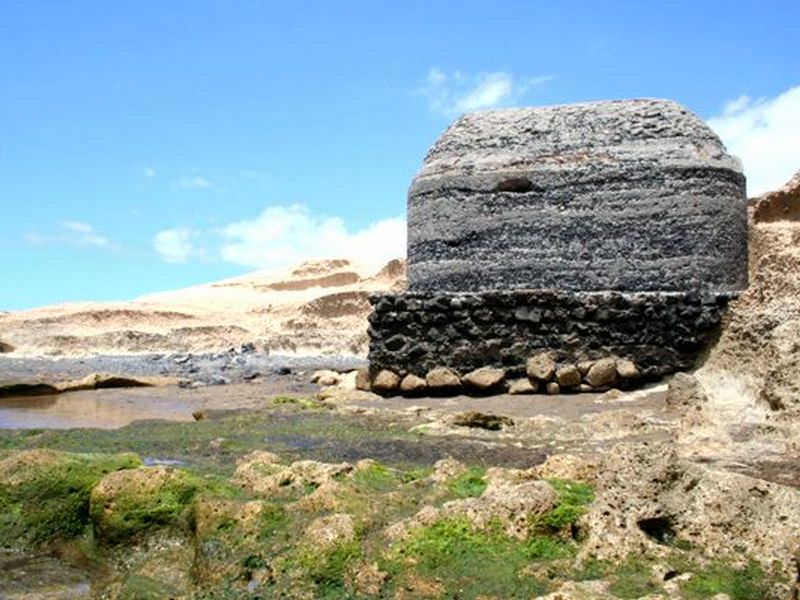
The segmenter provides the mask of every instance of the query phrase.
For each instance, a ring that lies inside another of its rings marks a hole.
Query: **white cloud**
[[[525,94],[533,87],[540,85],[552,79],[552,76],[542,76],[516,81],[512,74],[504,72],[485,73],[475,77],[468,77],[459,71],[449,74],[433,67],[429,72],[424,85],[418,92],[428,99],[430,109],[449,117],[466,112],[511,105],[520,102]]]
[[[773,98],[752,99],[746,96],[742,96],[727,103],[721,114],[708,120],[709,126],[719,135],[729,152],[741,158],[747,180],[748,196],[755,196],[781,187],[800,167],[800,86],[795,86]]]
[[[503,101],[510,97],[513,89],[513,81],[511,75],[504,73],[491,73],[483,78],[467,95],[456,102],[456,109],[460,112],[472,111],[499,105]]]
[[[194,190],[205,189],[213,187],[213,183],[204,177],[196,175],[187,176],[181,177],[173,182],[173,187],[179,189],[187,189]]]
[[[154,248],[161,258],[167,262],[174,263],[181,263],[185,262],[196,253],[191,240],[192,236],[192,232],[184,228],[178,228],[174,229],[169,229],[158,232],[154,238],[153,243]]]
[[[255,219],[233,223],[220,230],[223,241],[220,252],[223,259],[234,264],[252,267],[272,267],[293,265],[303,260],[321,258],[349,258],[376,265],[406,254],[406,224],[404,218],[391,218],[375,222],[358,231],[349,232],[340,217],[313,216],[305,206],[296,204],[289,206],[275,206],[267,208]]]
[[[391,259],[406,256],[406,221],[401,217],[379,220],[355,231],[349,231],[341,217],[315,215],[304,205],[294,204],[287,206],[271,206],[252,219],[233,222],[216,229],[194,230],[183,228],[170,229],[159,232],[154,239],[154,248],[167,262],[184,262],[192,258],[215,256],[226,262],[253,268],[273,268],[290,266],[309,259],[348,258],[370,265],[379,266]]]
[[[143,167],[142,172],[143,176],[147,179],[152,179],[156,177],[157,175],[157,170],[151,167]]]
[[[70,243],[84,246],[107,247],[111,247],[113,243],[107,238],[99,234],[94,230],[93,226],[87,223],[78,221],[65,221],[60,223],[61,231],[60,240]]]

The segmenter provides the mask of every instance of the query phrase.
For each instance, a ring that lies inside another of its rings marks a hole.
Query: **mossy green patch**
[[[103,540],[118,543],[157,527],[173,526],[188,530],[191,506],[196,494],[204,485],[203,479],[182,470],[159,468],[141,468],[123,473],[116,473],[106,478],[94,490],[91,496],[90,513],[97,530]]]
[[[30,451],[10,455],[0,463],[0,546],[28,546],[58,538],[72,538],[82,533],[89,521],[89,502],[91,490],[106,474],[125,469],[135,468],[141,464],[139,458],[132,454],[77,454],[46,451]]]
[[[450,494],[456,498],[478,497],[484,492],[488,484],[485,479],[486,471],[485,467],[473,466],[461,474],[456,476],[447,482],[447,488]]]
[[[379,463],[373,463],[368,466],[356,470],[352,476],[352,480],[353,484],[366,490],[377,492],[386,492],[399,487],[403,482],[402,473]]]
[[[302,397],[293,397],[280,395],[272,399],[272,404],[278,406],[293,406],[303,410],[330,410],[333,406],[312,398]]]
[[[345,577],[348,571],[363,555],[362,545],[357,541],[350,541],[336,544],[329,548],[302,551],[296,559],[297,565],[301,570],[317,587],[318,597],[323,598],[337,595],[345,590]]]
[[[608,574],[610,581],[609,591],[622,600],[630,600],[639,598],[646,595],[662,591],[660,585],[653,580],[651,565],[644,561],[637,558],[629,558],[624,562],[613,567]]]
[[[153,578],[137,574],[132,574],[125,579],[117,597],[120,600],[162,600],[166,598],[183,597],[180,591],[163,582]]]
[[[544,516],[541,521],[542,525],[554,531],[564,530],[574,524],[586,511],[588,506],[594,499],[593,489],[588,484],[559,479],[547,479],[548,483],[555,489],[558,495],[558,499],[556,507]]]
[[[715,561],[705,568],[695,571],[692,578],[681,584],[681,590],[686,600],[699,600],[709,598],[721,593],[727,594],[733,600],[762,600],[770,597],[770,593],[776,578],[767,574],[761,566],[752,561],[743,567],[735,567],[720,561]]]
[[[546,592],[546,584],[527,574],[525,568],[535,561],[546,561],[568,557],[574,555],[574,544],[554,538],[536,536],[526,540],[516,539],[505,534],[497,523],[485,530],[478,530],[465,518],[450,518],[413,531],[409,539],[383,561],[382,567],[391,573],[395,584],[402,585],[403,580],[417,575],[427,579],[443,582],[448,590],[458,590],[459,597],[470,598],[481,596],[505,598],[527,598]]]

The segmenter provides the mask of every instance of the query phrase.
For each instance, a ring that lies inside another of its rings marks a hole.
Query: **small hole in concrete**
[[[515,178],[511,178],[498,182],[493,191],[502,192],[523,193],[528,192],[533,190],[533,185],[530,180],[524,177],[519,177]]]

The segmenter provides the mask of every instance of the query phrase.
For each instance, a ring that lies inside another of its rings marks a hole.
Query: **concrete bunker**
[[[747,230],[745,180],[738,160],[728,155],[718,137],[697,117],[678,104],[664,100],[631,100],[502,110],[464,115],[451,125],[429,151],[408,195],[408,292],[372,296],[369,363],[372,387],[382,393],[485,391],[516,385],[526,391],[592,391],[612,386],[631,387],[692,366],[715,335],[727,303],[747,284]],[[532,358],[547,368],[531,367]]]

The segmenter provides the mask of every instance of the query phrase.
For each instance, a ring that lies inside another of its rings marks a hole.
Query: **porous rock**
[[[380,393],[390,393],[395,391],[398,387],[401,380],[398,374],[388,369],[382,369],[376,374],[371,383],[371,390]]]
[[[305,532],[306,537],[305,542],[315,548],[329,548],[343,542],[353,541],[355,534],[355,524],[352,516],[347,513],[336,513],[319,517],[310,523]]]
[[[620,379],[629,380],[638,378],[640,374],[639,370],[634,362],[626,359],[621,359],[616,361],[616,367],[617,375]]]
[[[499,415],[489,414],[476,411],[472,411],[456,415],[453,419],[453,424],[457,426],[461,426],[473,428],[479,428],[493,431],[497,431],[501,429],[505,426],[514,426],[514,421],[510,417]]]
[[[413,530],[419,527],[431,525],[443,519],[456,518],[467,518],[476,528],[483,529],[499,524],[508,535],[522,539],[527,537],[543,515],[552,510],[558,500],[558,495],[548,482],[541,480],[520,479],[509,473],[504,476],[497,476],[487,479],[487,487],[481,496],[447,502],[441,507],[425,506],[415,515],[410,518],[391,525],[386,531],[386,537],[393,541],[406,538]]]
[[[529,378],[538,381],[549,381],[553,376],[556,369],[556,364],[552,357],[547,353],[542,352],[528,359],[526,367],[526,371]]]
[[[303,489],[308,485],[318,487],[337,476],[348,473],[354,469],[350,463],[324,463],[311,460],[305,460],[297,461],[287,466],[280,464],[279,459],[275,454],[264,451],[254,451],[241,459],[237,464],[232,481],[236,484],[254,493],[261,494],[268,496],[287,490]]]
[[[321,386],[329,386],[338,384],[341,379],[341,374],[332,370],[325,369],[316,371],[313,373],[311,379],[312,383],[316,383]]]
[[[623,443],[616,446],[605,456],[598,470],[597,497],[582,522],[589,534],[579,554],[605,560],[613,560],[636,554],[667,555],[678,540],[690,544],[698,551],[721,560],[755,560],[768,569],[779,568],[789,583],[797,580],[798,568],[795,559],[800,543],[800,492],[795,488],[684,460],[679,455],[673,442],[657,443]],[[790,597],[788,585],[782,592],[773,597]]]
[[[503,369],[490,367],[483,367],[467,373],[462,379],[462,382],[469,388],[479,391],[487,391],[496,389],[503,383],[505,376],[505,372]]]
[[[595,388],[601,388],[610,386],[615,384],[617,380],[617,372],[616,361],[611,358],[604,358],[594,362],[585,377],[587,383]]]
[[[594,481],[598,473],[599,462],[595,457],[569,454],[555,454],[547,457],[545,461],[531,470],[538,477],[542,479],[549,479],[553,478],[557,479],[578,481],[590,483]]]
[[[702,405],[708,402],[708,398],[706,394],[703,386],[694,375],[686,373],[676,373],[669,382],[666,397],[666,405],[673,408],[685,409],[689,407]]]
[[[703,121],[678,104],[667,100],[640,99],[468,113],[453,123],[430,150],[408,193],[408,271],[410,291],[470,291],[542,288],[634,291],[703,289],[740,290],[746,285],[747,243],[745,182],[739,162],[727,154],[720,140]]]
[[[371,383],[369,373],[369,369],[366,367],[362,367],[357,370],[356,375],[355,384],[357,389],[363,391],[371,391]]]
[[[576,366],[570,364],[558,368],[555,374],[557,383],[562,387],[569,388],[578,386],[581,382],[581,374]]]
[[[756,200],[753,210],[753,219],[755,223],[782,221],[800,221],[800,170],[798,170],[790,180],[780,189],[763,195]]]
[[[427,388],[426,380],[413,374],[408,374],[401,380],[399,388],[401,393],[406,394],[416,394],[424,392]]]
[[[425,378],[428,387],[433,391],[450,391],[459,388],[461,384],[460,376],[452,369],[445,367],[438,367],[428,372]]]
[[[538,383],[533,383],[527,378],[523,378],[510,381],[509,386],[508,393],[512,395],[532,394],[537,392],[538,388]]]
[[[581,361],[577,363],[577,367],[582,377],[586,375],[594,363],[594,361]]]

